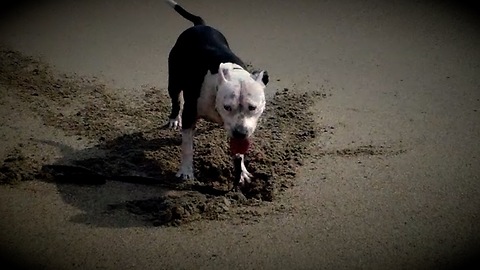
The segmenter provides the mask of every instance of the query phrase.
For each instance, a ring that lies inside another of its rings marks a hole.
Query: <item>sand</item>
[[[470,5],[426,2],[338,1],[239,1],[223,2],[181,0],[181,4],[225,33],[234,51],[254,69],[267,69],[270,75],[267,108],[253,142],[246,164],[256,177],[239,192],[232,191],[232,170],[226,137],[221,127],[201,121],[196,136],[196,181],[181,182],[173,177],[179,162],[180,133],[163,128],[170,107],[166,93],[168,52],[178,35],[190,25],[161,1],[64,2],[28,3],[3,7],[0,25],[0,119],[1,123],[0,164],[0,248],[2,260],[18,267],[46,269],[259,269],[332,269],[347,268],[388,269],[458,269],[472,263],[480,248],[480,162],[480,116],[480,37],[475,10]]]

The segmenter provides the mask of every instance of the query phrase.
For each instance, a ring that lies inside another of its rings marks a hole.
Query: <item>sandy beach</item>
[[[248,165],[255,173],[255,182],[241,195],[229,192],[231,169],[223,130],[203,121],[196,133],[197,183],[179,183],[173,176],[179,163],[179,132],[161,129],[167,119],[170,102],[167,97],[167,57],[179,34],[191,25],[162,1],[50,1],[2,4],[0,17],[0,252],[2,264],[21,269],[459,269],[479,267],[480,243],[480,55],[479,10],[467,1],[455,4],[445,1],[205,1],[178,0],[182,6],[225,34],[233,51],[254,69],[267,69],[271,78],[267,88],[268,108],[257,132]]]

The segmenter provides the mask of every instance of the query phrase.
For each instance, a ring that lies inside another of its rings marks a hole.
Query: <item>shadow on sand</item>
[[[65,202],[82,210],[84,212],[71,218],[70,221],[103,227],[121,227],[172,224],[177,224],[198,219],[205,215],[211,218],[216,218],[217,207],[212,206],[217,201],[229,204],[224,196],[229,193],[229,199],[242,199],[242,195],[231,192],[216,181],[182,181],[174,176],[179,163],[181,138],[170,131],[162,131],[171,135],[158,138],[151,138],[140,132],[121,136],[111,140],[102,142],[92,147],[77,151],[65,145],[50,141],[38,141],[41,143],[51,145],[61,150],[63,157],[54,164],[43,165],[43,170],[46,181],[55,181],[59,192]],[[228,168],[219,169],[218,164],[214,164],[215,160],[200,162],[196,160],[200,166],[196,171],[210,172],[217,176],[223,172],[227,174],[222,180],[228,179],[232,175]],[[220,207],[222,213],[227,207]]]

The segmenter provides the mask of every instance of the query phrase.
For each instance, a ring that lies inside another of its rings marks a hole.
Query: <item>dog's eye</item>
[[[225,110],[230,112],[232,109],[232,107],[228,105],[224,105],[224,108]]]
[[[248,108],[251,112],[252,111],[256,110],[257,107],[252,105],[249,105]]]

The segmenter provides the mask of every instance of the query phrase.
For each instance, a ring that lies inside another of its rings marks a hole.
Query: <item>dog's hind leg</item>
[[[183,102],[182,88],[181,81],[178,77],[179,73],[176,71],[169,65],[168,91],[172,106],[168,124],[169,127],[174,129],[181,128],[182,124],[181,118]]]
[[[169,118],[168,127],[174,129],[181,128],[182,126],[182,121],[181,119],[183,98],[181,90],[171,89],[169,87],[169,94],[171,99],[172,105],[171,112]]]

